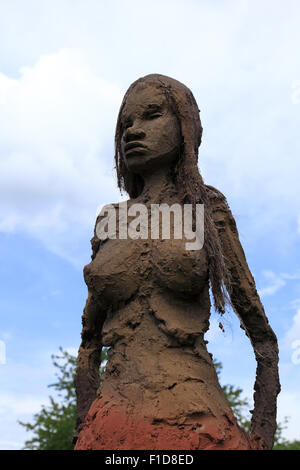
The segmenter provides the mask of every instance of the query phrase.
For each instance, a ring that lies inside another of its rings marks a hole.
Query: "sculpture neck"
[[[171,176],[170,172],[170,168],[166,167],[162,167],[154,170],[148,173],[144,173],[142,176],[144,180],[144,187],[141,196],[148,199],[157,199],[158,196],[165,191],[166,187],[174,187]]]

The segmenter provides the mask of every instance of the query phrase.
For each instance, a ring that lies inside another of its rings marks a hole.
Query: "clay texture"
[[[98,240],[96,230],[92,242],[93,254],[91,263],[84,268],[84,276],[89,292],[83,316],[82,342],[79,350],[76,380],[78,403],[77,431],[75,435],[76,449],[264,449],[271,448],[276,425],[276,398],[279,391],[277,339],[269,325],[259,298],[240,243],[235,222],[224,196],[212,187],[204,185],[197,168],[198,147],[201,141],[200,120],[188,118],[188,109],[192,117],[198,115],[198,109],[183,85],[167,77],[152,75],[137,82],[125,98],[119,116],[120,151],[119,180],[131,197],[127,204],[144,203],[150,214],[151,204],[197,202],[190,194],[197,194],[207,209],[205,246],[202,250],[188,251],[185,247],[186,239],[118,239],[118,229],[116,239]],[[209,325],[210,308],[209,285],[213,286],[213,295],[216,308],[223,311],[222,282],[227,289],[231,303],[252,343],[258,363],[252,428],[250,436],[239,427],[221,388],[204,337]],[[105,373],[100,386],[98,373],[102,346],[109,347],[109,357]],[[186,164],[184,171],[180,167],[194,157],[195,165]],[[190,178],[184,177],[185,172],[190,171]]]

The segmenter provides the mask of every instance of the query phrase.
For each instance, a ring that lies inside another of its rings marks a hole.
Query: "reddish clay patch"
[[[168,424],[164,422],[152,423],[150,419],[126,415],[122,409],[109,403],[101,407],[102,400],[95,400],[89,412],[83,428],[77,441],[76,450],[181,450],[244,450],[251,449],[249,437],[236,425],[227,422],[227,426],[222,429],[216,426],[215,420],[205,417],[192,424]]]

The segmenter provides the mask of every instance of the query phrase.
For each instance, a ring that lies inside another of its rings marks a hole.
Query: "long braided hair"
[[[193,205],[204,204],[204,223],[205,229],[204,248],[207,254],[210,284],[215,307],[218,312],[223,314],[229,298],[226,291],[230,289],[230,276],[225,261],[216,227],[211,214],[210,201],[206,187],[198,169],[198,149],[200,145],[202,136],[202,128],[197,103],[191,91],[184,85],[178,81],[166,76],[157,74],[150,74],[135,81],[128,89],[121,105],[117,121],[115,137],[115,161],[118,184],[121,191],[125,190],[131,198],[135,198],[143,191],[143,180],[140,175],[130,172],[126,166],[121,153],[121,141],[124,129],[122,119],[122,113],[128,97],[134,89],[151,85],[155,86],[166,95],[167,100],[179,123],[182,139],[181,151],[177,163],[174,167],[174,181],[182,203],[188,203]]]

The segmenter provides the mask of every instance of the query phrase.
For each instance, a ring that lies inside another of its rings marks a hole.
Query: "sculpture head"
[[[129,88],[124,97],[120,110],[116,127],[115,146],[116,152],[115,154],[119,188],[127,192],[132,197],[136,197],[141,193],[143,186],[142,172],[153,170],[157,166],[167,165],[172,168],[174,176],[186,175],[185,167],[197,172],[198,148],[201,142],[202,128],[197,104],[190,90],[184,85],[178,81],[166,76],[155,74],[151,74],[137,80]]]
[[[166,95],[153,84],[146,86],[136,86],[127,98],[126,102],[122,110],[121,121],[122,128],[121,149],[121,157],[124,161],[128,171],[145,177],[147,173],[155,171],[158,168],[174,166],[174,164],[179,157],[181,144],[181,134],[178,120]]]

